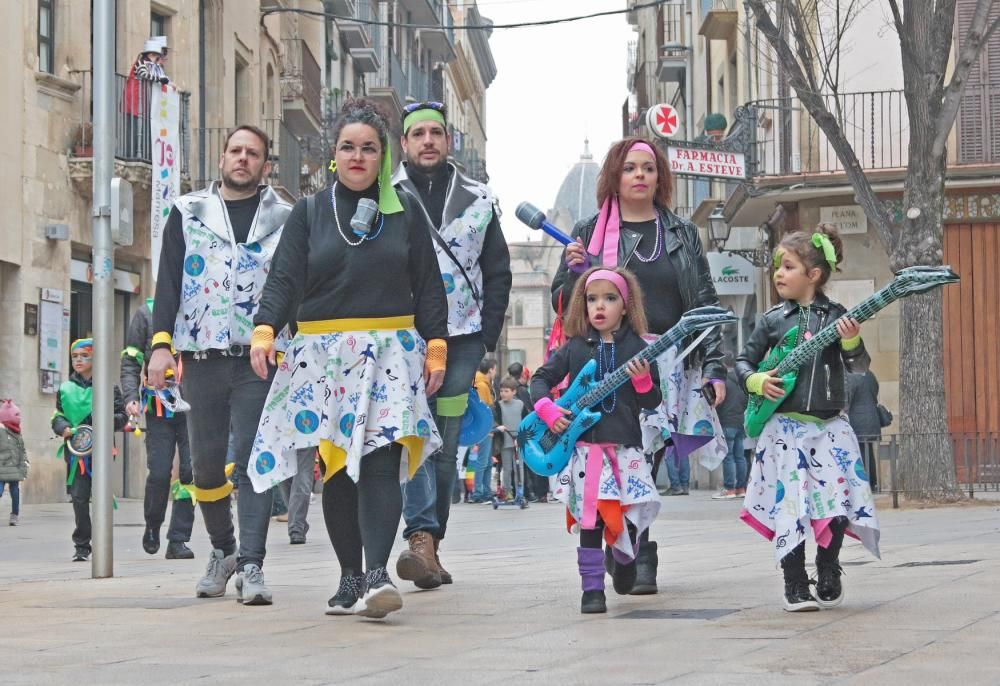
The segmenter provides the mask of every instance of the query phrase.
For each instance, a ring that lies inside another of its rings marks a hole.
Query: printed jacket
[[[177,352],[228,348],[232,345],[249,345],[254,326],[253,321],[283,226],[291,208],[270,186],[263,186],[259,207],[246,243],[235,243],[224,202],[219,192],[217,181],[209,187],[176,199],[175,207],[180,213],[186,247],[181,290],[181,302],[175,322],[172,343]]]
[[[475,290],[475,294],[458,267],[435,239],[434,245],[448,300],[449,314],[449,336],[467,335],[481,332],[487,351],[494,351],[499,337],[508,303],[512,280],[509,255],[494,206],[494,198],[488,186],[463,175],[449,162],[452,171],[445,201],[443,226],[439,228],[427,213],[418,190],[408,176],[405,163],[399,166],[393,177],[394,186],[412,197],[431,230],[438,233],[461,265]]]

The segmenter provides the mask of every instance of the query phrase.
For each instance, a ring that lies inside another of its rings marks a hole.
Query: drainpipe
[[[750,20],[751,14],[748,1],[744,0],[743,4],[745,28],[744,35],[745,50],[746,90],[745,101],[748,102],[754,99],[752,91],[752,69],[753,65],[752,56],[752,45],[750,33]]]
[[[206,106],[206,49],[204,37],[205,33],[205,0],[199,0],[198,20],[199,34],[199,78],[198,95],[199,103],[198,112],[200,133],[198,137],[199,179],[206,179],[206,144],[204,132],[205,128]]]
[[[693,141],[695,137],[693,107],[694,34],[693,27],[693,18],[692,3],[696,0],[692,0],[687,5],[686,11],[687,17],[687,68],[685,76],[685,104],[686,110],[685,119],[686,123],[685,130],[687,141]],[[694,197],[693,179],[687,178],[685,183],[686,191],[686,206],[693,207]]]

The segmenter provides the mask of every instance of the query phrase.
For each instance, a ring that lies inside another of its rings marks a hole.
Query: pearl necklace
[[[661,237],[662,232],[660,226],[659,215],[657,214],[655,221],[655,240],[654,247],[649,256],[643,257],[639,252],[637,246],[634,252],[635,257],[641,262],[648,263],[656,261],[661,255],[663,247]]]
[[[375,214],[379,224],[378,230],[373,234],[369,235],[365,235],[356,241],[352,242],[343,231],[337,210],[337,203],[335,191],[338,183],[336,180],[331,188],[331,199],[332,207],[338,231],[344,240],[349,246],[356,247],[360,245],[365,241],[374,240],[380,234],[384,224],[384,217],[380,211]]]

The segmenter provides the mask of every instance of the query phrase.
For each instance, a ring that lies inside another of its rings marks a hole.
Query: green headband
[[[403,212],[403,208],[392,182],[392,170],[391,149],[387,147],[384,154],[378,176],[379,192],[378,209],[384,215]],[[336,162],[332,159],[329,166],[329,172],[336,172]]]
[[[825,233],[816,232],[812,234],[811,242],[817,248],[822,250],[826,261],[828,262],[832,270],[836,270],[837,263],[836,250],[829,238]]]
[[[444,116],[440,111],[425,107],[416,110],[405,117],[403,121],[403,134],[405,135],[414,124],[424,121],[433,121],[439,123],[443,128],[447,126]]]

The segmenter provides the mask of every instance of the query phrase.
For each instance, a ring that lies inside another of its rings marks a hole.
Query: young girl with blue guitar
[[[631,273],[620,268],[597,268],[589,270],[575,283],[564,327],[569,340],[533,375],[530,386],[535,411],[553,433],[561,433],[569,427],[569,411],[556,405],[548,395],[568,374],[573,380],[589,361],[596,360],[598,380],[628,361],[627,371],[631,382],[621,386],[591,409],[600,410],[600,420],[580,437],[566,467],[558,474],[554,497],[567,506],[567,525],[571,532],[579,528],[578,566],[582,581],[581,613],[606,613],[606,600],[604,592],[605,558],[602,547],[605,540],[614,553],[613,580],[616,593],[627,594],[636,581],[635,553],[639,534],[654,520],[660,508],[659,497],[642,446],[639,412],[659,406],[661,397],[655,363],[630,359],[648,346],[642,337],[647,327],[639,284]]]
[[[737,375],[750,396],[747,414],[747,433],[759,435],[741,519],[775,544],[775,554],[782,567],[785,584],[783,609],[793,612],[838,606],[844,598],[839,553],[845,532],[857,538],[878,558],[879,531],[871,491],[856,437],[846,417],[845,371],[864,372],[871,361],[860,336],[860,324],[839,304],[828,299],[822,289],[842,261],[842,243],[835,229],[823,224],[812,234],[799,231],[785,235],[775,252],[773,282],[783,301],[761,315],[737,362]],[[805,543],[809,529],[817,543],[815,598],[805,566]],[[802,364],[787,375],[777,369],[780,359],[815,349],[812,355],[802,355]],[[759,413],[769,402],[772,413],[765,421]]]

